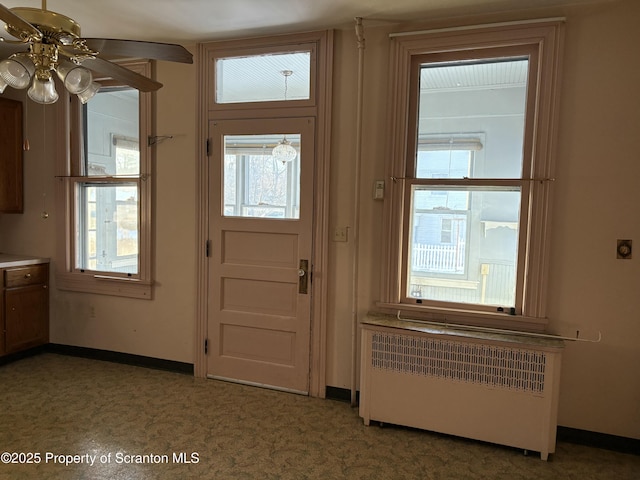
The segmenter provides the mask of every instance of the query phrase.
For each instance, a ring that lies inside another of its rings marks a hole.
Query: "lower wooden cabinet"
[[[2,270],[3,289],[0,315],[2,316],[2,334],[0,334],[0,355],[10,354],[49,343],[49,300],[48,277],[48,264],[39,264],[19,267],[9,267]]]

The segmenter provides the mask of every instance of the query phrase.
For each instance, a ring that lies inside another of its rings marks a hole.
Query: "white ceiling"
[[[47,0],[47,9],[71,17],[81,25],[83,37],[118,38],[188,44],[215,39],[343,27],[352,23],[355,16],[368,20],[397,21],[423,19],[446,16],[520,10],[551,6],[596,3],[616,0],[101,0]],[[41,0],[0,0],[4,6],[41,8]]]

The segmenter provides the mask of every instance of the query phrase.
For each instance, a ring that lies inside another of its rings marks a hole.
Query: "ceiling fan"
[[[93,72],[104,78],[110,78],[144,92],[154,91],[160,88],[162,84],[106,59],[117,57],[154,59],[185,63],[193,63],[192,55],[182,46],[173,44],[126,40],[87,38],[81,37],[79,24],[69,17],[47,10],[46,0],[42,0],[42,9],[22,7],[8,8],[0,3],[0,20],[5,23],[5,29],[15,40],[0,37],[0,43],[28,46],[28,50],[14,54],[0,62],[0,94],[8,86],[18,89],[29,88],[27,96],[37,103],[48,104],[56,102],[58,98],[52,72],[56,74],[69,92],[77,95],[84,104],[98,91],[101,85],[93,81]]]

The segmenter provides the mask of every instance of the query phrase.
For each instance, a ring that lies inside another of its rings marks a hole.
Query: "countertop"
[[[49,258],[33,256],[8,254],[4,253],[0,253],[0,268],[17,267],[21,266],[25,266],[50,262]]]

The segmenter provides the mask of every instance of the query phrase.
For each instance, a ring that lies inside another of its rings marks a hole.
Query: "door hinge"
[[[208,139],[206,141],[206,155],[209,156],[211,155],[211,141],[212,140]]]
[[[207,354],[208,354],[208,339],[205,339],[204,344],[204,353]]]
[[[211,240],[207,240],[206,242],[205,251],[206,257],[210,257],[211,251],[211,247],[210,249],[211,244]]]

